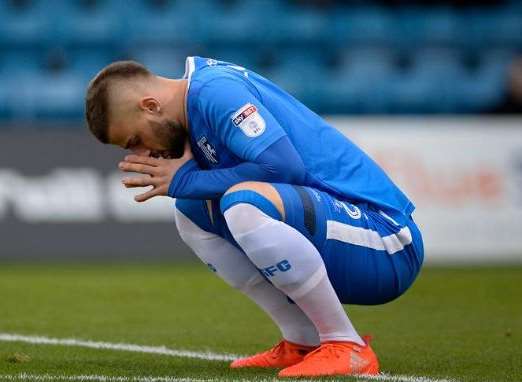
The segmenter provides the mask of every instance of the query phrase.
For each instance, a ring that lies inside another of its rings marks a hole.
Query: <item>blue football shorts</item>
[[[313,243],[324,261],[329,278],[341,302],[345,304],[375,305],[389,302],[400,296],[412,285],[422,266],[424,255],[421,233],[412,218],[395,211],[383,211],[373,205],[365,203],[352,203],[313,188],[283,184],[272,184],[279,193],[283,201],[285,212],[284,222],[297,230]],[[219,200],[212,201],[212,220],[205,201],[178,199],[175,206],[202,229],[217,234],[238,247],[228,229],[219,205]]]

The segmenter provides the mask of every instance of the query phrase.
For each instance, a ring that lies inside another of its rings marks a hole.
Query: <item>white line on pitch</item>
[[[98,349],[104,349],[125,351],[157,354],[164,355],[187,358],[193,358],[205,360],[220,361],[231,361],[241,356],[230,354],[219,354],[211,352],[200,352],[185,350],[179,350],[169,349],[163,346],[145,346],[133,344],[100,342],[96,341],[85,340],[70,338],[62,339],[39,336],[31,336],[16,334],[4,333],[0,333],[0,341],[7,342],[21,342],[35,344],[70,346]]]
[[[391,375],[385,373],[381,373],[381,374],[377,376],[359,377],[357,378],[370,380],[375,381],[401,382],[458,382],[454,379],[437,379],[428,377],[420,376]]]
[[[20,342],[34,344],[54,345],[125,351],[156,354],[178,357],[200,359],[210,361],[230,361],[242,356],[231,354],[221,354],[208,351],[206,352],[200,352],[184,350],[169,349],[163,346],[146,346],[133,344],[119,343],[113,343],[67,338],[63,339],[40,336],[32,336],[8,333],[0,333],[0,342]],[[75,376],[57,375],[16,374],[18,375],[0,375],[0,379],[12,381],[47,381],[51,380],[70,381],[117,382],[214,382],[222,379],[204,379],[173,377],[169,376],[165,377],[154,377],[150,376],[136,377],[118,377],[98,375],[79,375]],[[439,379],[421,376],[389,375],[384,373],[377,376],[362,376],[357,378],[374,381],[405,382],[457,382],[453,379]],[[257,381],[279,381],[275,378],[269,379],[254,379]],[[243,379],[227,379],[228,381],[243,382],[249,380]]]
[[[22,374],[6,375],[0,375],[0,380],[11,381],[59,381],[82,382],[86,381],[93,382],[202,382],[207,380],[194,379],[190,378],[166,377],[155,377],[151,376],[131,377],[117,376],[95,375],[58,375],[42,374],[44,375],[20,373]]]
[[[265,377],[251,379],[207,378],[207,379],[187,377],[157,376],[136,376],[132,377],[122,376],[92,375],[64,375],[34,374],[21,373],[19,374],[12,374],[0,375],[0,380],[5,381],[27,381],[40,382],[53,381],[76,382],[216,382],[220,381],[235,382],[248,382],[252,381],[263,382],[272,382],[281,381],[281,379],[273,378],[263,378]],[[357,379],[373,380],[395,382],[452,382],[451,380],[443,379],[433,379],[425,377],[403,376],[395,376],[382,375],[375,377],[360,377]],[[300,379],[299,382],[316,382],[311,380],[304,380]]]
[[[27,374],[24,373],[20,374],[12,374],[0,375],[0,379],[3,381],[55,381],[82,382],[86,381],[93,382],[201,382],[201,381],[188,378],[164,377],[119,377],[104,375],[62,375],[40,374]]]

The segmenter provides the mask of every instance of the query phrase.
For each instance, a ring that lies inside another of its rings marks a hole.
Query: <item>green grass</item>
[[[125,265],[44,265],[2,264],[0,268],[0,332],[77,338],[111,342],[123,342],[147,345],[164,345],[171,348],[245,354],[265,349],[279,339],[277,330],[262,312],[240,293],[229,288],[201,264]],[[385,373],[452,378],[462,381],[522,381],[522,266],[509,268],[425,268],[412,289],[395,302],[379,307],[347,307],[351,318],[361,333],[372,333],[374,337],[373,347],[379,356],[382,369]],[[214,362],[147,354],[70,347],[0,342],[0,375],[21,373],[82,375],[97,374],[120,376],[174,376],[198,378],[242,378],[273,377],[274,371],[230,371],[225,362]],[[30,356],[27,362],[13,362],[14,352]]]

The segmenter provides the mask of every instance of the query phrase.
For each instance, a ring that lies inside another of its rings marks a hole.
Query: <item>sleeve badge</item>
[[[231,118],[234,125],[240,128],[245,135],[252,138],[259,136],[265,131],[266,125],[265,121],[258,111],[256,106],[250,103],[249,102],[234,113]]]

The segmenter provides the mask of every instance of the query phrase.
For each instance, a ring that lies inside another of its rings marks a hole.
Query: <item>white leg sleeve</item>
[[[260,306],[276,323],[285,339],[294,343],[311,346],[319,344],[319,338],[315,327],[297,305],[289,302],[286,295],[264,279],[246,255],[237,248],[222,238],[212,233],[202,230],[180,211],[176,209],[176,224],[181,238],[196,254],[199,258],[211,268],[226,282],[231,286],[240,290]]]
[[[224,213],[227,224],[234,238],[257,268],[261,269],[273,284],[296,302],[314,324],[318,331],[321,341],[351,341],[364,345],[345,312],[328,278],[323,260],[314,245],[299,232],[292,227],[270,217],[251,204],[241,203],[232,206]]]

